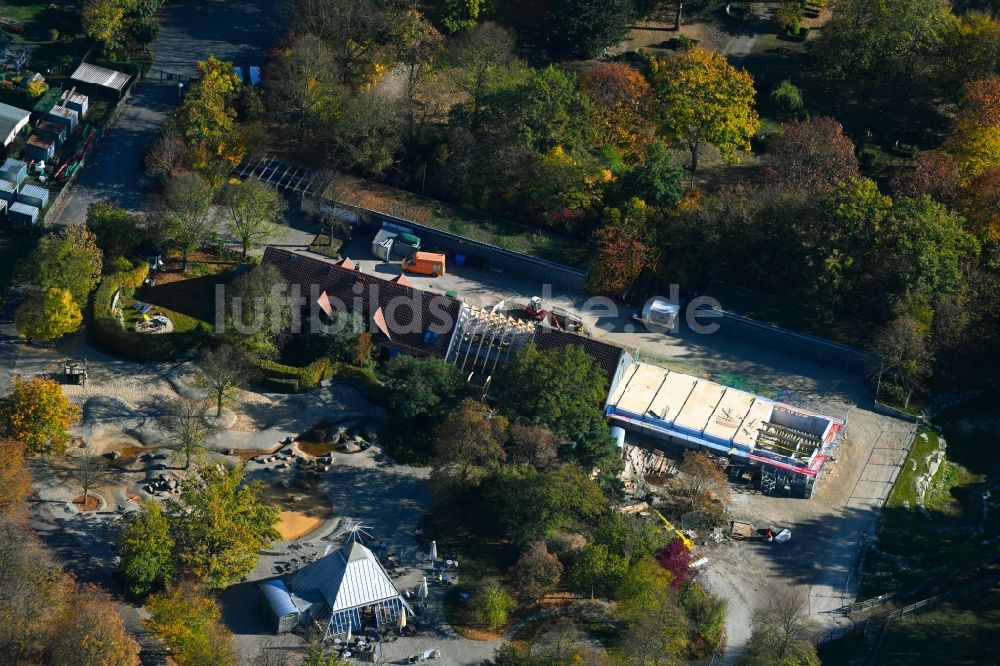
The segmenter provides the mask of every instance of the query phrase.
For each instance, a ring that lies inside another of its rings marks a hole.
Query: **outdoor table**
[[[352,656],[352,652],[346,649],[341,652],[341,657],[347,659],[345,658],[349,658]]]

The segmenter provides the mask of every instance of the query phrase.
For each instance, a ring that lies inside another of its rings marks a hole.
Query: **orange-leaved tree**
[[[9,393],[0,402],[0,430],[3,436],[21,443],[28,454],[51,453],[60,453],[64,451],[69,440],[68,428],[80,417],[81,409],[68,401],[57,381],[39,377],[25,379],[17,377],[13,381]]]
[[[588,290],[597,294],[620,295],[646,270],[655,267],[659,254],[646,223],[647,210],[645,202],[634,197],[621,209],[607,209],[605,224],[593,234],[592,241],[598,248],[588,281]]]
[[[759,117],[754,108],[755,89],[752,77],[744,70],[734,68],[721,54],[698,47],[693,47],[666,59],[650,58],[650,78],[655,97],[654,113],[662,135],[676,143],[683,145],[690,151],[692,180],[697,169],[699,151],[706,142],[716,146],[727,161],[738,162],[737,151],[750,151],[750,138],[755,135],[760,126]]]
[[[593,102],[593,124],[598,144],[602,146],[610,145],[618,149],[626,160],[633,161],[642,156],[644,147],[652,140],[651,105],[651,88],[642,74],[631,66],[618,62],[600,63],[581,75],[579,81],[580,91]]]

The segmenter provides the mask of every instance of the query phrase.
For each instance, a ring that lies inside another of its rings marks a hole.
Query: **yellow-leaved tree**
[[[716,146],[728,162],[738,162],[738,151],[750,151],[750,138],[755,135],[760,126],[759,117],[754,108],[755,89],[752,77],[744,70],[734,68],[721,54],[698,47],[694,47],[665,59],[651,58],[650,79],[655,98],[654,113],[660,133],[669,140],[690,150],[692,180],[697,169],[699,152],[705,142]]]
[[[68,428],[79,418],[81,411],[79,407],[69,402],[58,383],[54,380],[38,377],[27,379],[15,377],[8,394],[0,402],[0,434],[12,440],[22,443],[27,454],[63,452],[69,440]]]
[[[52,287],[44,291],[39,298],[30,298],[24,301],[15,312],[14,318],[17,329],[30,340],[54,340],[77,329],[82,321],[82,313],[69,290]]]

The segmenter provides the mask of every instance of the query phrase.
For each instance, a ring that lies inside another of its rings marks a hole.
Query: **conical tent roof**
[[[337,551],[305,567],[294,574],[290,580],[291,586],[296,593],[314,590],[319,592],[333,612],[360,607],[401,596],[376,557],[369,549],[357,542],[350,542]]]

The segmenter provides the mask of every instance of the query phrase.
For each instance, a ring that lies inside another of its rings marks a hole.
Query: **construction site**
[[[826,461],[837,446],[844,432],[845,420],[821,414],[649,364],[638,362],[629,366],[607,401],[606,412],[612,422],[623,428],[696,449],[702,449],[730,458],[729,472],[735,482],[752,482],[767,495],[811,498]]]

